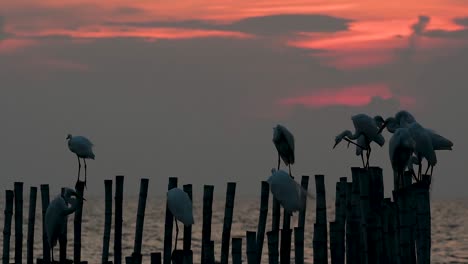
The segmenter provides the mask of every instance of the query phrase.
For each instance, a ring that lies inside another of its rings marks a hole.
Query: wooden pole
[[[27,264],[33,264],[34,262],[34,233],[35,221],[36,207],[37,191],[37,187],[30,187],[29,211],[28,220],[28,224],[27,245]]]
[[[80,200],[77,209],[74,214],[74,263],[81,263],[81,237],[82,219],[82,215],[83,201]],[[85,183],[79,180],[76,184],[75,188],[77,193],[83,197],[84,195],[84,191]]]
[[[304,205],[304,209],[303,211],[299,211],[298,223],[298,227],[303,229],[301,230],[304,231],[306,214],[307,202],[307,198],[306,196],[306,201]],[[305,175],[303,175],[301,179],[301,185],[305,191],[308,191],[309,180],[309,176]],[[300,229],[299,231],[301,231]]]
[[[396,202],[398,210],[397,214],[399,223],[399,240],[400,262],[403,263],[408,264],[412,263],[411,254],[411,247],[410,249],[411,241],[411,235],[409,215],[409,199],[408,188],[403,188],[405,189],[400,189],[396,191],[393,191],[394,199]]]
[[[279,253],[278,250],[278,243],[279,237],[278,239],[279,232],[277,231],[269,231],[268,233],[267,231],[268,247],[268,252],[269,260],[269,264],[278,264]]]
[[[415,191],[415,195],[417,203],[416,205],[417,221],[417,254],[418,264],[422,263],[423,264],[430,263],[431,246],[431,219],[430,204],[429,185],[419,184]],[[429,182],[427,175],[423,175],[423,182]]]
[[[116,184],[115,197],[115,210],[114,221],[115,225],[114,238],[114,264],[122,264],[122,235],[123,213],[123,196],[124,180],[124,176],[118,175],[115,179]]]
[[[204,257],[205,259],[201,262],[204,263],[209,264],[213,264],[215,263],[214,256],[214,241],[210,240],[205,243],[205,250]]]
[[[170,264],[171,260],[172,250],[172,240],[173,226],[174,218],[167,205],[167,200],[166,203],[165,225],[164,241],[163,264]],[[177,181],[178,181],[176,177],[170,177],[169,179],[168,186],[168,190],[170,190],[177,187]]]
[[[359,175],[359,184],[360,202],[361,216],[360,220],[361,226],[360,224],[361,240],[361,264],[368,264],[368,255],[369,249],[368,251],[367,234],[367,221],[370,214],[370,204],[369,200],[370,182],[370,174],[368,170],[360,168],[358,169],[354,168]]]
[[[341,177],[339,182],[338,182],[336,187],[337,191],[336,199],[338,200],[336,211],[335,217],[336,227],[336,243],[337,250],[336,259],[336,263],[345,264],[345,225],[346,221],[347,201],[346,193],[347,191],[347,177]]]
[[[67,259],[67,244],[68,238],[67,240],[68,224],[68,217],[66,217],[67,221],[67,222],[65,226],[64,232],[62,236],[59,236],[59,259],[61,263],[65,263]],[[65,190],[65,188],[61,188],[61,194],[63,197]]]
[[[241,264],[242,262],[242,238],[232,238],[232,260],[233,264]]]
[[[257,262],[258,258],[257,258],[256,239],[256,232],[250,231],[246,231],[246,236],[247,252],[247,260],[248,264],[256,264],[261,262]]]
[[[161,253],[159,252],[155,252],[157,253],[152,253],[150,254],[151,264],[161,264]]]
[[[136,264],[140,264],[142,259],[141,253],[143,234],[144,221],[146,204],[147,196],[148,189],[149,179],[143,177],[140,184],[139,201],[138,205],[136,223],[135,236],[134,247],[134,251],[132,255],[133,261]]]
[[[294,229],[294,233],[295,253],[295,264],[304,264],[304,231],[303,227],[295,227]]]
[[[23,234],[22,230],[23,220],[23,182],[14,182],[14,192],[15,214],[14,212],[15,220],[15,264],[22,264],[22,252]]]
[[[10,250],[10,243],[11,229],[11,225],[13,213],[14,191],[10,190],[6,190],[5,193],[5,208],[4,215],[5,213],[4,219],[3,240],[3,250],[2,263],[4,264],[8,264],[9,262],[10,254],[9,256]]]
[[[50,262],[50,249],[47,238],[45,223],[45,216],[47,208],[48,207],[50,198],[49,197],[49,185],[47,184],[43,184],[40,186],[41,192],[42,213],[42,231],[43,251],[43,260],[46,264]]]
[[[361,214],[360,204],[359,181],[359,170],[362,168],[351,168],[352,172],[352,179],[351,202],[351,215],[349,219],[349,234],[350,238],[347,243],[347,248],[350,255],[347,259],[347,263],[361,263],[360,250],[361,244],[362,244],[360,232]]]
[[[324,175],[315,175],[316,189],[316,222],[314,225],[313,246],[314,254],[314,263],[319,264],[326,264],[328,261],[328,246],[327,229],[326,202],[326,197],[324,179]]]
[[[290,228],[290,216],[285,213],[287,212],[284,212],[284,218],[283,223],[287,223],[288,224],[283,224],[283,229],[281,230],[281,234],[280,255],[280,263],[290,264],[291,252],[291,245],[292,231]]]
[[[280,228],[280,216],[281,206],[279,202],[276,198],[273,197],[272,208],[272,229],[273,231],[278,230],[279,232]]]
[[[339,263],[338,260],[338,242],[337,235],[338,223],[336,222],[329,222],[330,240],[330,246],[331,262],[332,264],[336,264]]]
[[[184,252],[186,252],[185,255],[187,255],[187,252],[191,251],[191,247],[192,231],[192,225],[186,226],[184,224],[184,229],[183,248]],[[191,201],[193,201],[192,194],[192,185],[190,184],[185,184],[187,185],[183,185],[183,189],[188,195]]]
[[[112,219],[112,180],[104,180],[105,192],[105,221],[104,226],[103,243],[102,264],[106,264],[108,263],[109,251],[110,235],[111,231]]]
[[[214,190],[214,186],[212,185],[205,185],[204,187],[203,204],[203,213],[202,236],[202,250],[201,254],[202,264],[204,259],[206,259],[204,255],[205,253],[205,247],[211,240],[211,232],[212,212],[213,194]]]
[[[262,254],[263,250],[263,246],[265,234],[267,218],[268,214],[269,192],[269,186],[268,182],[262,180],[261,185],[261,193],[260,210],[256,241],[257,259],[257,263],[261,263]]]
[[[222,236],[221,255],[221,264],[227,264],[229,257],[229,251],[231,236],[231,229],[233,217],[233,212],[235,199],[236,183],[234,182],[228,182],[227,184],[226,197],[225,208],[223,228]]]
[[[353,184],[352,182],[348,182],[347,184],[346,182],[346,240],[345,244],[346,258],[346,263],[349,263],[347,264],[353,263],[350,261],[354,259],[353,251],[352,253],[353,246],[356,242],[355,240],[354,242],[353,232],[350,231],[353,229],[351,229],[353,221],[352,214],[352,188]]]

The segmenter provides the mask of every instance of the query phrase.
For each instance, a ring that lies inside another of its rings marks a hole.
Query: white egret
[[[415,142],[415,153],[418,159],[419,163],[419,167],[418,174],[419,180],[421,180],[422,174],[421,175],[422,165],[422,159],[424,158],[428,162],[428,166],[425,173],[426,175],[430,167],[431,171],[431,175],[432,177],[433,167],[437,164],[437,159],[434,148],[432,144],[432,139],[428,130],[423,127],[417,122],[414,122],[410,124],[409,123],[408,127],[412,137]]]
[[[285,165],[289,167],[289,173],[292,178],[291,169],[291,165],[295,163],[294,144],[294,137],[290,131],[284,126],[278,124],[277,126],[272,129],[274,130],[273,137],[273,142],[278,152],[278,171],[280,168],[280,159],[282,159]]]
[[[272,175],[268,178],[267,182],[269,183],[271,192],[273,195],[279,202],[287,213],[291,214],[296,211],[303,211],[305,207],[306,201],[307,196],[313,197],[307,191],[284,171],[280,170],[272,169]]]
[[[86,159],[95,159],[95,155],[92,150],[93,144],[90,140],[85,137],[81,136],[73,136],[69,133],[67,137],[68,143],[68,148],[69,148],[71,152],[75,153],[78,159],[79,166],[78,167],[78,177],[77,182],[79,181],[80,175],[81,165],[80,158],[82,158],[84,162],[85,174],[85,185],[86,187],[87,173],[87,168]]]
[[[79,195],[76,191],[70,188],[64,188],[63,192],[55,197],[49,204],[46,210],[45,219],[45,225],[47,238],[51,252],[52,261],[53,263],[53,249],[57,242],[60,237],[64,235],[67,227],[67,221],[68,215],[75,212],[80,202],[85,199]],[[76,198],[71,198],[74,196]]]
[[[385,142],[384,137],[380,133],[379,127],[384,123],[382,116],[377,116],[373,118],[365,114],[352,115],[352,119],[355,130],[354,135],[350,130],[346,130],[341,133],[335,137],[335,145],[332,147],[335,148],[343,139],[361,148],[366,151],[367,163],[363,166],[368,168],[369,164],[369,159],[371,151],[370,145],[372,141],[376,142],[379,146],[383,146]],[[350,140],[359,139],[363,134],[365,145],[356,144]]]
[[[398,128],[392,136],[389,142],[389,154],[394,174],[394,189],[396,190],[400,188],[402,184],[403,176],[405,169],[410,165],[408,164],[412,162],[411,158],[415,149],[416,144],[408,128]]]
[[[189,226],[194,224],[193,211],[192,206],[192,202],[190,198],[187,193],[179,188],[173,188],[167,192],[167,204],[170,211],[175,218],[176,228],[175,251],[177,248],[177,242],[179,229],[178,227],[177,220],[182,222],[185,226]]]

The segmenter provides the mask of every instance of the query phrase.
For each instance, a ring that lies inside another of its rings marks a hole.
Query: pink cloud
[[[368,84],[366,85],[360,85],[347,87],[339,89],[324,89],[310,93],[312,94],[295,97],[292,97],[280,100],[278,104],[286,106],[299,105],[308,107],[319,108],[329,106],[345,106],[356,107],[368,105],[371,101],[373,97],[379,97],[386,100],[393,98],[396,98],[402,105],[409,106],[414,105],[415,101],[412,97],[402,97],[393,95],[392,91],[384,84]]]
[[[35,40],[27,39],[6,39],[4,40],[0,40],[0,55],[3,54],[9,54],[14,53],[18,51],[20,51],[37,43]]]

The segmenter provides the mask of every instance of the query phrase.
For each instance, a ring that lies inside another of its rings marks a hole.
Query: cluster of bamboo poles
[[[384,263],[430,263],[430,210],[428,186],[420,184],[411,184],[411,179],[408,175],[405,188],[393,192],[394,202],[389,198],[384,199],[382,169],[372,167],[368,169],[352,168],[352,182],[348,182],[345,176],[336,184],[335,221],[329,223],[330,244],[328,241],[324,175],[315,175],[316,199],[316,218],[313,228],[313,259],[316,264],[328,263],[328,249],[332,263]],[[231,233],[236,187],[236,182],[228,182],[227,186],[223,229],[222,234],[220,262],[215,262],[214,242],[211,238],[212,209],[214,186],[204,185],[203,202],[202,238],[200,260],[194,260],[191,248],[192,227],[188,226],[183,228],[183,249],[173,251],[172,239],[174,218],[166,205],[164,241],[164,251],[150,253],[150,263],[181,263],[228,264],[230,248],[232,264],[242,263],[242,247],[243,237],[231,237]],[[304,246],[305,210],[299,213],[297,226],[291,229],[291,216],[284,212],[281,230],[280,228],[281,212],[279,203],[273,197],[271,230],[266,232],[270,195],[269,184],[263,180],[261,184],[260,210],[257,231],[245,231],[247,264],[274,263],[288,264],[291,262],[291,245],[294,241],[294,260],[296,264],[304,264]],[[149,179],[141,179],[135,231],[134,249],[131,256],[122,257],[122,229],[124,176],[115,176],[115,206],[112,205],[113,185],[112,180],[105,180],[105,224],[103,238],[102,263],[129,264],[142,263],[142,239]],[[6,190],[6,200],[3,240],[3,264],[9,263],[11,225],[14,207],[15,223],[15,263],[22,263],[23,182],[15,182],[13,190]],[[73,260],[66,258],[66,236],[59,242],[60,254],[60,263],[89,263],[81,260],[81,239],[82,203],[74,214],[74,249]],[[30,194],[27,241],[27,264],[34,263],[33,248],[37,187],[31,187]],[[50,263],[50,252],[43,223],[42,231],[43,257],[36,263]],[[40,185],[43,221],[49,201],[49,185]],[[109,248],[113,208],[114,210],[114,240],[113,261],[109,261]],[[267,241],[268,260],[261,260],[265,236]],[[177,187],[177,178],[170,177],[167,190]],[[307,191],[309,183],[309,176],[302,176],[301,185]],[[185,184],[182,189],[192,198],[192,184]],[[83,194],[84,184],[80,181],[76,187],[78,193]]]

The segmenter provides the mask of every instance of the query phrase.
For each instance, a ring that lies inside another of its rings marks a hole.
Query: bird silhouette
[[[277,150],[278,154],[278,164],[277,169],[280,170],[280,160],[282,159],[285,165],[289,167],[289,174],[292,178],[291,169],[291,165],[295,163],[294,144],[294,137],[290,131],[284,126],[278,124],[277,126],[273,128],[273,142]]]
[[[187,193],[179,188],[173,188],[167,192],[167,204],[170,211],[175,218],[176,228],[175,251],[177,248],[177,242],[179,229],[178,226],[177,221],[181,221],[185,226],[190,226],[194,224],[193,211],[192,206],[192,202],[190,198]]]
[[[405,170],[409,167],[410,163],[412,164],[412,156],[415,149],[416,142],[414,141],[408,128],[398,128],[392,136],[389,142],[389,154],[394,175],[394,191],[402,187],[403,181],[403,175]]]
[[[95,159],[95,155],[92,150],[93,144],[90,140],[85,137],[81,136],[73,136],[69,133],[67,137],[68,143],[68,148],[69,148],[71,152],[75,153],[77,157],[79,166],[78,167],[78,173],[77,184],[79,181],[80,177],[81,165],[80,158],[83,159],[84,163],[85,173],[85,180],[84,182],[86,187],[87,175],[87,168],[86,159]]]
[[[334,148],[343,140],[344,140],[355,145],[363,150],[366,150],[366,157],[367,161],[366,164],[363,164],[364,167],[369,167],[369,160],[371,152],[371,148],[370,146],[371,142],[376,142],[379,146],[383,146],[385,142],[384,138],[380,132],[380,127],[382,127],[384,123],[384,119],[380,116],[376,116],[373,118],[365,114],[359,114],[351,117],[355,130],[354,135],[350,130],[346,130],[339,134],[335,138],[335,143],[333,147]],[[351,140],[359,140],[359,143],[355,143]],[[361,150],[355,153],[363,155]],[[364,138],[359,138],[364,135]],[[360,144],[365,143],[364,146]],[[363,156],[360,157],[364,160]]]
[[[53,249],[57,243],[58,239],[64,235],[67,227],[67,221],[68,215],[75,212],[80,202],[85,199],[79,195],[76,191],[70,188],[64,188],[61,194],[56,196],[49,204],[46,210],[45,219],[45,224],[47,239],[51,251],[52,261],[54,261],[53,254]]]
[[[312,198],[314,197],[310,194],[299,184],[284,171],[280,170],[272,169],[272,174],[267,180],[270,186],[271,193],[272,193],[275,199],[277,199],[287,213],[291,214],[297,211],[303,211],[305,207],[307,195]]]

